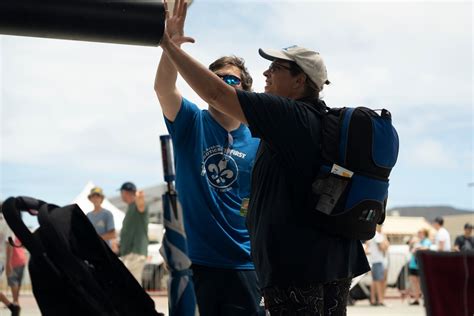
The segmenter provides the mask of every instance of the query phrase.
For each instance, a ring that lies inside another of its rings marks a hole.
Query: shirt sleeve
[[[109,210],[107,213],[106,230],[106,232],[108,232],[115,229],[115,227],[113,215]]]
[[[439,234],[438,242],[439,241],[443,241],[443,242],[447,241],[448,237],[446,232],[445,231],[441,231]]]
[[[375,238],[375,242],[378,244],[382,243],[384,240],[384,239],[383,235],[379,234],[375,234],[377,235],[373,238]]]
[[[187,138],[191,134],[189,132],[193,126],[196,119],[198,115],[200,115],[201,111],[196,105],[183,97],[180,109],[174,121],[173,122],[164,117],[167,128],[173,140],[174,145],[185,142]]]
[[[455,240],[454,244],[460,247],[461,245],[462,247],[462,243],[461,236],[457,236]]]
[[[301,102],[286,98],[263,93],[254,93],[237,90],[238,98],[243,111],[253,136],[260,138],[272,148],[284,157],[286,163],[296,165],[305,163],[305,157],[314,157],[314,150],[319,149],[320,120],[313,112],[309,110],[307,105]],[[295,152],[301,152],[303,149],[307,155],[294,155]]]
[[[422,241],[422,246],[429,248],[431,245],[431,241],[428,239],[426,239]]]

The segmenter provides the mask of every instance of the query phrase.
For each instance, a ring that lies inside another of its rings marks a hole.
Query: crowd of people
[[[193,262],[192,268],[199,308],[206,315],[218,315],[225,311],[247,310],[246,314],[263,315],[262,297],[259,284],[250,255],[248,233],[240,237],[242,243],[236,245],[236,251],[230,251],[228,242],[222,236],[234,235],[245,232],[245,223],[240,223],[241,231],[214,232],[217,237],[208,236],[210,222],[223,229],[216,215],[225,212],[237,212],[244,200],[225,209],[217,201],[221,193],[230,191],[222,190],[215,196],[208,190],[209,197],[191,193],[187,198],[182,200],[185,217],[188,221],[193,222],[193,215],[197,215],[194,220],[206,221],[206,225],[190,225],[186,227],[190,242],[190,256]],[[119,236],[115,229],[114,217],[110,211],[102,207],[105,196],[100,186],[92,188],[88,196],[94,208],[86,214],[99,235],[121,259],[140,284],[147,254],[148,238],[147,234],[149,214],[143,191],[139,191],[133,182],[126,182],[119,188],[122,199],[128,206]],[[464,234],[457,236],[452,244],[450,235],[444,226],[444,218],[436,217],[432,224],[433,229],[422,228],[407,242],[410,250],[410,257],[407,267],[408,272],[410,305],[420,305],[422,298],[419,267],[416,256],[417,251],[423,250],[464,252],[474,250],[473,226],[469,223],[464,224]],[[6,271],[8,285],[11,289],[11,299],[0,291],[0,299],[11,311],[13,315],[18,315],[21,309],[19,299],[24,270],[27,263],[27,255],[19,240],[14,237],[2,217],[0,219],[0,272]],[[389,238],[384,234],[382,225],[377,225],[375,237],[365,242],[365,252],[370,262],[372,281],[369,300],[371,306],[384,306],[385,291],[387,286],[387,273],[389,265]],[[226,63],[243,63],[240,58],[233,56],[219,59],[215,63],[222,63],[219,69],[239,69],[238,66],[230,66]],[[199,110],[203,118],[201,124],[217,124],[218,120],[210,112]],[[204,176],[200,173],[196,180],[198,188],[200,182],[202,193],[211,187],[209,179],[200,179]],[[216,201],[210,210],[204,207],[211,207],[205,202],[198,208],[191,211],[191,207],[196,205],[197,197]],[[240,190],[244,193],[245,179],[241,179]],[[229,263],[235,262],[231,265],[218,265],[220,261]],[[171,120],[168,124],[170,129],[176,128]],[[221,147],[227,146],[221,136]],[[199,209],[210,216],[207,220]],[[237,145],[240,136],[234,135]],[[222,135],[233,132],[222,130]],[[245,152],[252,157],[256,152]],[[207,135],[201,135],[200,139],[205,140]],[[217,252],[224,257],[214,257]],[[226,288],[228,292],[216,293]],[[225,287],[228,283],[237,287]],[[188,176],[182,181],[189,181]],[[218,251],[211,251],[214,246]],[[240,71],[247,71],[244,67]],[[176,116],[173,121],[180,117]]]
[[[472,233],[473,225],[465,222],[463,234],[456,237],[454,243],[451,242],[451,237],[448,231],[444,226],[444,219],[441,217],[436,217],[432,223],[432,230],[425,227],[421,229],[407,241],[410,253],[410,257],[406,266],[408,274],[408,291],[403,293],[410,297],[409,305],[420,305],[422,294],[420,280],[420,269],[416,255],[418,251],[425,250],[444,252],[455,252],[474,251],[474,237]],[[372,281],[370,289],[370,304],[373,306],[383,306],[386,287],[387,273],[389,266],[389,252],[390,244],[389,239],[383,234],[381,225],[378,225],[374,238],[366,242],[365,247],[371,266],[371,271]]]
[[[148,245],[148,233],[149,215],[148,206],[145,202],[144,192],[137,189],[136,185],[131,182],[126,182],[119,188],[122,200],[126,203],[127,207],[120,232],[120,237],[118,240],[114,220],[112,212],[102,207],[105,196],[101,187],[95,187],[90,190],[88,197],[93,205],[93,210],[87,213],[87,216],[93,225],[99,235],[121,259],[124,264],[139,283],[142,283],[142,274],[146,261]]]
[[[263,309],[258,280],[250,256],[248,234],[240,237],[244,242],[238,246],[237,251],[232,251],[225,236],[239,234],[230,228],[225,231],[216,214],[223,213],[227,210],[237,212],[241,205],[229,206],[223,210],[209,190],[209,179],[200,179],[204,176],[200,173],[195,182],[196,191],[201,186],[201,194],[188,194],[181,200],[187,225],[186,230],[190,243],[190,257],[192,261],[193,278],[200,309],[206,315],[218,315],[230,308],[246,309],[249,313],[258,315]],[[146,256],[147,241],[148,208],[145,204],[143,192],[138,190],[132,182],[126,182],[120,188],[122,200],[127,204],[127,210],[118,242],[112,213],[101,206],[105,197],[101,188],[93,187],[88,197],[94,207],[87,215],[97,232],[121,259],[136,279],[140,282]],[[419,305],[422,297],[419,267],[415,254],[421,250],[444,251],[474,251],[474,238],[472,234],[472,226],[469,222],[464,225],[464,234],[457,236],[452,246],[450,234],[444,226],[444,218],[436,217],[432,224],[433,229],[422,228],[408,240],[410,258],[407,264],[410,305]],[[390,246],[389,238],[384,234],[382,225],[377,225],[375,236],[364,244],[365,252],[370,262],[372,280],[369,300],[371,306],[384,306],[389,260],[388,254]],[[220,58],[209,67],[215,67],[219,70],[223,69],[246,72],[242,59],[234,56]],[[201,115],[200,124],[218,126],[219,119],[214,117],[211,110],[206,111],[195,108],[187,110]],[[12,286],[13,302],[4,301],[14,310],[18,300],[18,286],[22,282],[14,277],[11,281],[8,277],[8,285]],[[171,133],[179,133],[179,127],[172,122],[181,118],[176,114],[183,110],[177,110],[172,121],[164,115]],[[202,135],[195,139],[201,140],[195,146],[211,146],[206,143],[216,134]],[[233,132],[221,129],[222,137],[213,140],[223,148],[227,145],[224,135]],[[183,176],[178,171],[178,179],[183,179],[187,187],[181,188],[189,193],[189,182],[192,177]],[[186,158],[182,163],[196,164],[188,155],[177,155]],[[220,228],[213,232],[216,237],[211,236],[210,222]],[[217,202],[210,205],[203,201],[197,208],[200,199],[209,199]],[[15,264],[11,267],[19,266],[17,275],[21,275],[25,264]],[[245,185],[245,179],[240,179],[241,193]],[[234,262],[233,266],[219,265],[220,261],[228,263]],[[246,152],[250,159],[254,159],[255,152]],[[192,224],[194,221],[205,222],[207,225]],[[230,288],[225,286],[229,281],[235,286]],[[240,140],[238,136],[234,135],[237,145]],[[201,196],[202,192],[208,192],[209,196]],[[197,152],[188,144],[189,151]],[[182,119],[185,127],[190,123]],[[214,257],[217,252],[224,257]],[[181,150],[178,141],[177,152]],[[178,190],[182,181],[178,180]],[[197,115],[191,114],[194,120]],[[227,185],[223,181],[222,188]],[[201,129],[196,128],[195,134]],[[242,228],[246,223],[240,223]],[[247,81],[251,83],[251,76]],[[245,227],[240,232],[245,232]],[[217,192],[228,192],[224,190]]]

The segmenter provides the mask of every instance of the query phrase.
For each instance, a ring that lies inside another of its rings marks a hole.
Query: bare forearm
[[[116,234],[115,230],[110,230],[112,231],[109,231],[101,235],[101,238],[105,240],[109,240],[114,239],[116,238]]]
[[[182,100],[181,94],[179,92],[176,87],[177,71],[175,67],[167,55],[163,52],[156,74],[154,88],[156,93],[164,115],[169,121],[174,121],[180,109]]]
[[[7,242],[6,245],[6,263],[9,264],[10,262],[11,257],[13,249],[11,245]]]
[[[155,77],[154,88],[158,96],[167,94],[171,91],[176,89],[177,71],[175,67],[167,55],[163,53],[160,60]]]
[[[443,251],[445,247],[445,241],[439,241],[438,248],[439,251]]]
[[[169,57],[182,76],[202,99],[208,103],[213,103],[223,91],[232,89],[221,80],[201,64],[188,55],[175,44],[168,40],[166,46],[162,46],[165,54]]]
[[[182,50],[174,43],[169,40],[169,38],[164,38],[161,46],[180,74],[196,93],[206,102],[218,110],[242,122],[246,123],[245,117],[240,106],[235,89],[223,82],[219,77],[214,74],[203,65]]]
[[[136,198],[135,202],[137,209],[140,213],[143,213],[145,210],[145,201],[144,192],[142,191],[138,191],[136,194]]]

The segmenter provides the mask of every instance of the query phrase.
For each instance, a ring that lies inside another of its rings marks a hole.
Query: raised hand
[[[184,0],[176,0],[173,11],[171,15],[168,9],[168,4],[166,0],[164,0],[164,5],[166,12],[166,32],[168,36],[173,42],[177,44],[181,44],[186,42],[190,42],[194,43],[194,39],[184,36],[184,25],[186,17],[187,11],[187,2]]]

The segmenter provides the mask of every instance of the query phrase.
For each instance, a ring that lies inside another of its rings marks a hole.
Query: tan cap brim
[[[103,198],[105,198],[105,196],[97,193],[93,193],[95,194],[90,194],[88,195],[88,199],[90,199],[93,195],[97,195]]]
[[[272,61],[276,59],[281,59],[290,61],[294,61],[295,60],[289,57],[280,50],[270,49],[261,49],[260,47],[259,52],[259,54],[264,58],[268,60]]]

